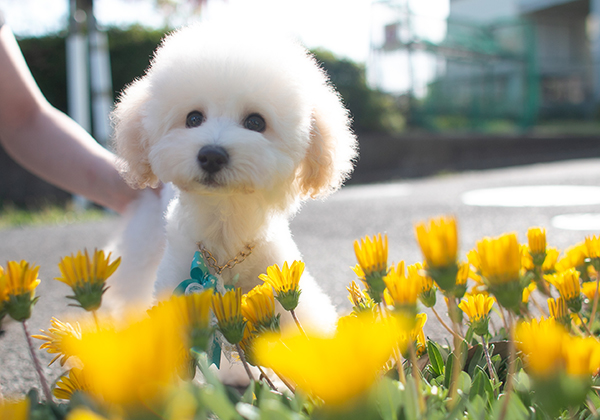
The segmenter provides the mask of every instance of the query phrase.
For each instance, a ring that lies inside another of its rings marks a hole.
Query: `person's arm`
[[[82,195],[95,202],[121,213],[139,192],[129,187],[120,176],[117,170],[115,156],[96,142],[81,126],[47,102],[32,76],[10,28],[5,24],[0,27],[0,143],[11,157],[26,169],[43,179],[71,193]]]

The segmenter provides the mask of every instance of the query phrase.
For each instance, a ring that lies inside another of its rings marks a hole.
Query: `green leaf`
[[[508,406],[506,408],[506,412],[503,418],[513,420],[525,420],[529,419],[530,415],[529,410],[525,407],[520,398],[516,395],[512,394],[508,402]],[[502,415],[503,407],[506,401],[507,395],[503,393],[495,402],[493,406],[493,410],[492,419],[496,420],[500,419]]]
[[[209,367],[206,353],[197,353],[198,366],[204,376],[207,385],[199,388],[199,396],[203,406],[213,412],[220,420],[241,419],[240,415],[237,412],[235,406],[230,399],[224,385],[219,380],[215,373],[210,370]],[[252,382],[249,387],[254,388]]]
[[[462,340],[460,344],[461,365],[463,368],[466,364],[468,356],[469,345],[468,344],[465,340]]]
[[[260,407],[260,420],[299,420],[305,418],[298,413],[294,413],[290,408],[283,404],[279,401],[275,399],[267,399],[263,401]]]
[[[406,379],[405,395],[404,404],[404,420],[416,420],[420,418],[419,413],[418,401],[418,397],[416,391],[416,385],[414,380],[412,376],[408,376]]]
[[[236,409],[239,414],[245,419],[250,420],[256,420],[260,419],[260,410],[252,405],[244,402],[241,402],[236,405]]]
[[[438,376],[442,375],[444,372],[444,364],[442,356],[438,344],[428,339],[427,344],[427,350],[430,362],[430,365],[435,375]]]
[[[485,363],[485,358],[483,346],[479,344],[473,347],[474,350],[467,370],[469,375],[473,376],[475,372],[475,367],[478,366],[484,367]]]
[[[243,403],[248,404],[252,404],[254,400],[254,393],[255,387],[249,386],[246,390],[242,396],[241,401]]]
[[[471,385],[471,379],[467,372],[461,371],[458,378],[457,384],[458,390],[461,390],[464,394],[468,395],[470,391]]]
[[[481,367],[477,366],[475,369],[475,371],[469,394],[469,399],[474,400],[477,396],[481,397],[485,401],[490,401],[490,395],[487,393],[491,391],[491,395],[493,396],[493,387],[488,376],[485,372]]]
[[[376,402],[383,420],[397,420],[398,418],[397,414],[404,401],[404,386],[399,382],[386,377],[384,377],[377,386],[373,397]]]
[[[482,420],[486,418],[486,402],[482,396],[479,394],[473,397],[468,399],[470,400],[466,403],[467,413],[467,420]],[[471,393],[473,390],[473,386],[471,387]],[[476,383],[474,379],[473,385]]]
[[[473,337],[474,333],[472,326],[469,326],[469,327],[465,335],[465,340],[470,343],[471,342],[473,341]]]

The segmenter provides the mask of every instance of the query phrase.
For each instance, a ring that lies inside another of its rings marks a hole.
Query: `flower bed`
[[[117,321],[99,314],[102,298],[120,261],[101,251],[79,253],[63,258],[59,265],[62,281],[73,289],[72,301],[89,315],[71,323],[52,318],[48,330],[32,336],[26,326],[37,299],[38,269],[25,262],[9,261],[0,271],[0,320],[7,316],[21,323],[40,382],[42,394],[33,389],[27,396],[0,399],[0,419],[124,420],[129,419],[385,419],[578,419],[597,418],[600,405],[598,375],[600,363],[598,288],[600,265],[600,238],[590,237],[563,252],[547,246],[544,228],[529,228],[527,244],[519,244],[516,233],[481,239],[463,262],[458,257],[458,231],[455,218],[441,217],[416,225],[415,233],[425,261],[406,267],[404,263],[388,264],[387,236],[381,234],[356,240],[354,247],[358,263],[354,269],[359,280],[347,286],[353,312],[339,319],[337,329],[329,335],[312,331],[294,312],[302,293],[298,286],[305,265],[298,261],[272,266],[259,278],[265,282],[244,295],[239,288],[210,288],[192,294],[178,294],[146,311],[130,312]],[[250,385],[241,391],[221,384],[211,365],[220,366],[221,355],[244,367]],[[33,339],[67,371],[51,385],[42,373]],[[442,344],[426,339],[422,330],[428,318],[421,308],[428,307],[447,331],[449,340]],[[276,302],[293,316],[294,323],[282,330]],[[450,322],[446,323],[433,307],[438,297],[444,297]]]

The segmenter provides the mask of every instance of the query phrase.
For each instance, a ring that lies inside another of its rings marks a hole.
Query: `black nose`
[[[227,164],[229,160],[229,156],[225,149],[221,147],[217,146],[205,146],[200,149],[197,158],[201,168],[208,173],[211,174],[215,173],[221,170]]]

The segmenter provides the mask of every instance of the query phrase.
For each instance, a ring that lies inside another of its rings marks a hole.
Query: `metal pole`
[[[111,134],[110,130],[109,115],[111,111],[113,103],[112,85],[109,52],[108,47],[108,38],[105,32],[98,29],[96,20],[93,13],[93,9],[91,7],[88,13],[88,30],[90,54],[90,79],[92,107],[93,135],[99,143],[106,147]]]
[[[89,85],[88,50],[87,37],[84,30],[84,25],[86,16],[84,11],[78,8],[78,4],[76,0],[69,0],[69,31],[66,44],[67,84],[68,112],[71,118],[84,128],[86,131],[91,132],[90,108]],[[73,195],[73,201],[76,209],[85,209],[88,205],[87,201],[84,197],[77,195]]]

